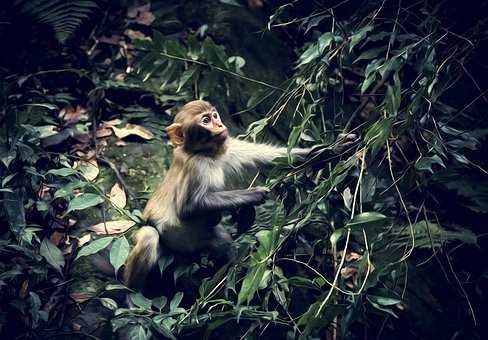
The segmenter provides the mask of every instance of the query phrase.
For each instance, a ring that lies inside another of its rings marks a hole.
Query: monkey
[[[170,142],[174,147],[172,163],[162,182],[149,199],[143,213],[143,218],[152,226],[143,226],[134,234],[135,246],[129,254],[124,271],[124,282],[131,289],[141,289],[148,273],[157,263],[163,246],[176,253],[189,254],[205,250],[224,260],[229,260],[232,237],[220,224],[223,211],[241,209],[254,220],[254,213],[251,208],[264,202],[269,190],[260,186],[236,190],[226,190],[228,176],[239,177],[248,166],[255,167],[271,163],[274,159],[287,155],[287,148],[264,144],[254,143],[230,137],[227,128],[223,123],[217,110],[208,101],[194,100],[184,105],[177,113],[172,124],[166,128]],[[291,154],[306,156],[312,150],[303,148],[291,149]]]

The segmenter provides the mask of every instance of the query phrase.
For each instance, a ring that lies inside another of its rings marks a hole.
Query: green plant
[[[98,7],[96,1],[73,1],[51,0],[35,0],[31,1],[23,0],[17,0],[12,4],[18,15],[23,15],[32,17],[37,24],[46,25],[52,29],[58,41],[63,43],[73,35],[76,31],[93,13]]]

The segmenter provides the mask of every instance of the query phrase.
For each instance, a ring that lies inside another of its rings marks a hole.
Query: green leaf
[[[356,45],[367,35],[367,33],[373,29],[373,26],[369,25],[362,27],[360,30],[351,36],[351,39],[349,47],[349,52],[351,52]]]
[[[128,336],[129,340],[146,340],[150,339],[150,334],[146,333],[146,331],[143,327],[143,326],[138,324],[130,329]]]
[[[193,76],[195,72],[196,70],[197,72],[197,68],[191,68],[187,70],[183,72],[183,73],[179,78],[178,89],[177,87],[176,92],[179,92],[183,87]]]
[[[163,315],[156,315],[152,320],[152,326],[154,330],[155,330],[165,337],[170,339],[172,340],[176,340],[176,339],[171,330],[169,320],[174,320],[171,318],[169,318]]]
[[[345,232],[345,229],[343,228],[341,228],[336,230],[331,234],[330,238],[330,242],[332,246],[335,246],[337,243],[343,236]]]
[[[312,43],[300,56],[298,66],[303,66],[320,57],[323,53],[327,47],[329,47],[331,43],[335,38],[332,32],[326,32],[318,38],[316,43]]]
[[[121,237],[115,240],[111,248],[110,253],[110,263],[113,265],[116,276],[119,269],[125,262],[129,254],[130,246],[125,236],[121,236]]]
[[[97,194],[89,193],[84,193],[72,199],[69,204],[68,209],[66,212],[66,214],[72,211],[79,210],[83,210],[97,205],[104,202],[104,198]]]
[[[61,251],[58,247],[51,242],[48,238],[44,238],[40,246],[40,252],[41,256],[45,258],[48,263],[60,273],[62,274],[62,268],[65,264],[65,260]]]
[[[367,297],[372,301],[376,302],[376,303],[384,306],[388,306],[395,305],[401,302],[401,300],[399,299],[388,297],[374,295],[368,294]]]
[[[160,272],[162,275],[164,271],[174,260],[174,255],[163,255],[165,256],[161,256],[158,260],[158,266],[160,270]]]
[[[177,309],[183,298],[183,293],[181,292],[177,292],[174,296],[170,303],[170,311],[173,311]]]
[[[385,143],[390,134],[391,129],[393,122],[393,118],[387,118],[385,119],[381,119],[375,122],[368,130],[364,138],[364,142],[370,147],[372,148],[372,153],[374,156]]]
[[[379,54],[385,51],[386,51],[387,47],[386,46],[382,46],[382,47],[375,48],[370,50],[368,50],[362,53],[354,62],[355,63],[360,60],[368,59],[372,59],[376,58]]]
[[[65,198],[74,194],[74,190],[82,188],[87,185],[87,183],[83,181],[79,180],[74,180],[76,181],[71,181],[67,184],[59,188],[54,194],[54,198]]]
[[[152,302],[150,299],[148,299],[145,297],[139,292],[135,293],[130,294],[130,298],[131,300],[136,306],[145,310],[151,310]]]
[[[355,216],[351,221],[346,224],[346,227],[353,228],[362,227],[366,227],[371,224],[376,224],[379,222],[384,222],[388,219],[387,218],[386,216],[380,213],[374,212],[366,212]]]
[[[244,67],[246,63],[245,59],[239,56],[232,56],[228,58],[227,62],[230,64],[234,64],[235,66],[235,71],[238,72],[240,71],[242,67]]]
[[[126,285],[118,284],[109,284],[104,288],[108,291],[113,290],[128,290],[130,291],[131,289],[125,286]]]
[[[252,299],[256,291],[257,291],[262,280],[265,272],[267,268],[266,264],[261,263],[251,267],[248,271],[246,277],[245,277],[238,295],[238,305],[242,304],[245,300],[248,304]]]
[[[81,257],[91,255],[96,253],[108,246],[112,241],[114,237],[105,237],[98,239],[91,242],[87,245],[82,248],[81,249],[78,253],[77,258],[76,256],[75,260]]]
[[[52,169],[46,172],[46,174],[49,174],[57,176],[64,177],[70,176],[75,174],[78,172],[74,169],[70,168],[62,168],[58,169]]]
[[[156,308],[161,311],[165,306],[167,303],[167,298],[164,296],[159,296],[161,297],[154,298],[152,301],[152,305]]]
[[[238,1],[234,0],[220,0],[221,3],[230,5],[238,7],[242,7],[242,6]]]
[[[416,169],[420,171],[428,171],[432,173],[434,173],[432,166],[433,164],[437,164],[445,168],[444,162],[442,160],[439,156],[435,155],[431,157],[422,157],[416,161],[415,166]]]
[[[370,228],[373,231],[379,228],[384,226],[389,220],[385,215],[375,212],[365,212],[357,215],[342,228],[335,230],[330,237],[330,241],[333,246],[347,233],[347,229],[351,229],[351,233],[365,228],[368,232]]]
[[[18,173],[12,173],[12,174],[5,176],[2,180],[1,185],[3,189],[9,181],[13,179],[16,175]]]
[[[302,131],[302,127],[300,126],[294,126],[289,136],[287,145],[288,151],[289,151],[296,146],[300,137],[301,131]]]
[[[118,307],[117,303],[112,299],[110,298],[99,298],[100,301],[102,305],[106,308],[110,310],[115,311]]]

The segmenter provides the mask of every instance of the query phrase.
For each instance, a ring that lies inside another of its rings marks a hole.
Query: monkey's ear
[[[172,124],[166,128],[171,144],[176,147],[182,145],[184,142],[184,137],[182,129],[182,124],[178,123],[174,123]]]

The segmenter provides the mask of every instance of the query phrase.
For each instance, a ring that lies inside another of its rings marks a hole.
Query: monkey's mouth
[[[226,139],[228,136],[228,131],[229,130],[225,129],[215,135],[216,138],[222,139]]]

